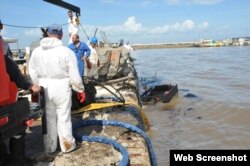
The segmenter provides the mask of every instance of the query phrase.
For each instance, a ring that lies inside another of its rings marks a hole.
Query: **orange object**
[[[113,61],[118,61],[119,59],[119,55],[118,57],[119,53],[117,51],[113,50],[112,49],[110,59],[111,63]]]
[[[0,39],[0,79],[0,88],[1,86],[0,95],[0,106],[7,105],[5,104],[10,104],[16,102],[17,96],[17,88],[15,83],[11,82],[8,74],[6,70],[5,60],[4,59],[3,46],[2,39]]]

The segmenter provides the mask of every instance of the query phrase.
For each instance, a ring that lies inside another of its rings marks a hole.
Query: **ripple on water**
[[[150,136],[157,155],[158,162],[160,166],[169,165],[169,150],[178,148],[183,149],[193,148],[202,149],[250,149],[250,134],[249,130],[250,126],[250,79],[249,74],[250,72],[249,57],[250,47],[226,47],[224,48],[176,49],[169,49],[136,51],[136,58],[139,64],[136,66],[137,72],[152,73],[157,72],[157,77],[163,81],[173,83],[177,83],[180,90],[178,96],[168,104],[157,103],[156,105],[144,107],[144,109],[153,125],[154,131],[151,131]],[[192,93],[199,97],[196,98],[187,98],[183,96],[188,93]]]

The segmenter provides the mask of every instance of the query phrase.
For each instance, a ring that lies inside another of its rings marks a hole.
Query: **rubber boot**
[[[25,134],[20,134],[21,137],[19,138],[12,137],[10,140],[10,145],[11,161],[11,166],[32,166],[34,165],[34,161],[30,159],[26,158],[25,153]]]

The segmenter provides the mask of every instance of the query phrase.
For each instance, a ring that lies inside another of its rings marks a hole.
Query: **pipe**
[[[127,150],[120,144],[115,141],[104,137],[96,136],[83,136],[77,135],[75,136],[77,140],[81,141],[96,142],[102,143],[105,144],[110,145],[112,146],[122,154],[122,159],[119,164],[119,166],[127,166],[129,162],[129,156]]]
[[[74,129],[78,128],[82,126],[100,125],[104,126],[107,125],[121,127],[128,129],[131,131],[135,132],[142,136],[145,140],[148,148],[150,158],[151,166],[157,166],[157,162],[155,153],[153,149],[153,147],[150,141],[150,140],[145,132],[137,127],[130,124],[125,123],[123,122],[111,120],[82,120],[76,125],[78,126],[74,126]]]

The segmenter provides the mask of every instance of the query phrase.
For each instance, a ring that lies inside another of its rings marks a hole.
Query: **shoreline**
[[[204,46],[196,44],[142,44],[140,45],[131,45],[131,46],[134,50],[141,49],[157,49],[174,48],[200,48],[217,47],[235,47],[250,46],[248,45],[244,45],[240,46],[236,45],[230,45],[214,46]]]
[[[132,48],[136,50],[139,49],[155,49],[170,48],[183,48],[196,47],[198,47],[193,44],[144,44],[140,45],[131,45]]]

